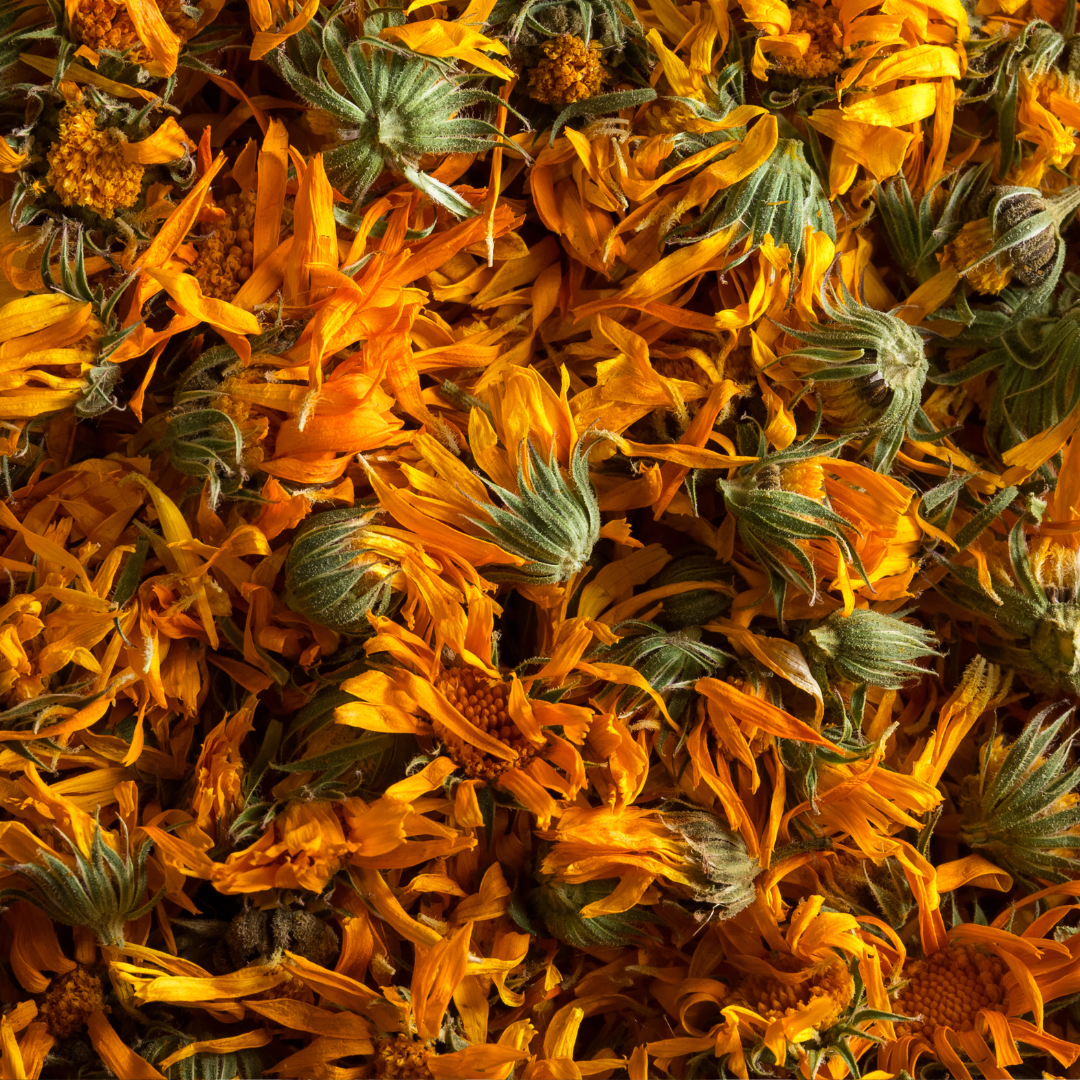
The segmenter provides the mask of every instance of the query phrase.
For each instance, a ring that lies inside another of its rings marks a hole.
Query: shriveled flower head
[[[314,515],[302,524],[293,540],[285,566],[285,603],[314,622],[343,633],[358,634],[369,630],[368,613],[385,614],[391,602],[393,580],[401,568],[382,553],[364,545],[366,532],[380,517],[380,510],[365,507],[327,511]]]
[[[454,190],[420,168],[420,159],[427,154],[480,154],[498,144],[517,151],[517,144],[503,138],[489,121],[458,115],[464,110],[481,103],[497,106],[503,103],[491,92],[465,87],[465,76],[451,74],[437,62],[415,54],[404,54],[381,46],[350,41],[337,17],[326,22],[318,51],[300,50],[288,54],[283,47],[275,56],[279,72],[297,94],[324,115],[318,120],[319,129],[330,131],[332,145],[323,158],[328,177],[337,189],[359,204],[384,171],[403,178],[458,217],[472,215],[476,209]],[[327,69],[320,65],[324,54]]]
[[[1080,204],[1080,187],[1072,187],[1057,195],[1045,196],[1036,188],[1005,186],[992,190],[985,226],[979,221],[973,223],[966,236],[963,231],[956,241],[961,248],[954,247],[954,257],[959,265],[961,253],[969,256],[968,263],[959,267],[972,284],[986,292],[1000,292],[1011,276],[1026,286],[1052,288],[1060,274],[1064,256],[1060,228],[1065,220]]]
[[[626,635],[619,643],[600,649],[596,656],[606,662],[625,665],[638,671],[664,701],[672,718],[677,721],[685,714],[695,695],[693,685],[699,679],[716,675],[732,658],[729,654],[702,641],[702,632],[697,626],[666,633],[658,624],[630,620],[617,626],[616,632]],[[628,687],[615,698],[615,708],[621,713],[630,713],[648,705],[652,698],[641,688]]]
[[[587,44],[577,37],[567,34],[562,34],[540,46],[545,57],[529,73],[529,94],[536,100],[559,107],[598,95],[608,74],[602,62],[600,43],[594,40]]]
[[[79,206],[88,209],[107,219],[114,217],[116,210],[133,206],[141,195],[145,166],[124,156],[126,139],[117,128],[99,125],[97,111],[80,102],[70,102],[60,116],[58,139],[46,154],[49,166],[47,181],[65,207]]]
[[[1059,579],[1058,561],[1037,555],[1043,547],[1037,545],[1034,565],[1021,518],[1010,533],[1007,555],[997,559],[1003,570],[988,592],[989,582],[984,582],[975,568],[950,562],[948,575],[938,587],[950,599],[985,617],[1001,644],[984,649],[988,656],[1017,670],[1033,688],[1054,692],[1080,693],[1080,600],[1074,575],[1063,571]],[[1015,585],[1005,584],[1010,575],[1004,567],[1009,566]]]
[[[714,814],[689,804],[671,802],[660,807],[660,819],[667,829],[679,837],[685,846],[685,860],[697,871],[691,874],[693,881],[689,888],[690,899],[711,909],[701,914],[703,919],[728,919],[752,904],[757,894],[754,883],[762,868],[758,857],[750,853],[742,837],[726,828]]]
[[[842,557],[853,563],[865,580],[866,572],[848,534],[857,532],[853,525],[830,508],[824,487],[823,462],[848,440],[842,439],[824,444],[813,443],[818,427],[817,422],[806,438],[781,451],[765,455],[764,438],[758,437],[759,462],[742,467],[732,479],[717,481],[718,490],[723,493],[727,512],[736,518],[738,535],[748,553],[767,571],[778,617],[782,619],[787,585],[793,585],[816,601],[818,577],[812,557],[811,541],[829,541],[836,544]]]
[[[826,328],[811,330],[786,330],[792,337],[809,345],[788,355],[809,360],[807,378],[811,378],[821,398],[826,419],[842,431],[866,431],[873,446],[873,468],[888,472],[905,437],[910,435],[918,422],[921,438],[934,431],[922,410],[922,393],[929,367],[922,337],[909,325],[892,312],[881,312],[859,304],[841,282],[839,297],[829,298],[823,286],[820,303],[831,322]]]
[[[103,945],[124,946],[124,924],[152,910],[164,895],[165,887],[145,902],[140,902],[146,890],[146,861],[150,851],[151,843],[142,844],[133,857],[130,851],[121,856],[105,842],[99,825],[95,831],[88,858],[70,841],[76,865],[73,871],[59,858],[43,850],[41,857],[44,863],[20,863],[10,867],[28,880],[35,888],[34,892],[17,889],[5,889],[0,897],[26,900],[38,907],[56,922],[69,926],[84,926],[92,930]]]
[[[801,55],[779,55],[774,58],[775,67],[783,74],[804,80],[821,79],[834,75],[838,71],[845,56],[843,45],[843,29],[839,21],[837,10],[831,6],[824,8],[812,3],[800,3],[791,8],[791,19],[788,35],[807,34],[810,40],[806,52]]]
[[[666,243],[690,244],[726,230],[733,232],[729,250],[741,249],[739,257],[729,268],[750,255],[770,235],[776,247],[786,245],[794,261],[801,254],[807,225],[835,240],[835,226],[832,208],[816,173],[806,160],[801,141],[793,139],[780,139],[768,159],[748,175],[717,194],[693,220],[674,229],[665,237]]]
[[[485,481],[487,487],[502,505],[492,503],[478,507],[472,521],[475,527],[506,551],[527,561],[521,567],[485,567],[484,575],[493,581],[515,581],[536,584],[552,584],[567,580],[586,564],[599,537],[600,514],[588,467],[587,440],[578,441],[570,459],[568,475],[564,476],[557,463],[554,447],[548,461],[544,461],[531,441],[521,448],[517,472],[517,492],[511,491],[489,480]]]
[[[867,684],[888,689],[899,689],[922,675],[925,670],[917,661],[938,655],[933,648],[935,638],[927,631],[898,616],[857,608],[847,615],[840,611],[835,612],[806,634],[804,640],[812,662],[817,662],[840,678],[856,684]]]
[[[996,733],[981,749],[979,775],[965,778],[961,796],[961,840],[1017,878],[1027,881],[1062,882],[1075,878],[1080,864],[1076,851],[1080,846],[1080,800],[1074,790],[1080,785],[1080,768],[1068,768],[1072,750],[1072,739],[1067,739],[1051,753],[1050,746],[1070,716],[1069,712],[1044,728],[1043,722],[1052,710],[1046,709],[1031,718],[1018,738],[1010,743]]]

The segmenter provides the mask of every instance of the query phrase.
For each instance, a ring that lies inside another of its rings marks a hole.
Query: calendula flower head
[[[966,275],[978,273],[981,284],[996,286],[1006,272],[1028,287],[1040,287],[1047,295],[1057,282],[1064,260],[1064,250],[1060,233],[1061,226],[1080,204],[1080,187],[1073,187],[1057,195],[1045,196],[1036,188],[1005,186],[992,190],[986,221],[992,237],[992,244],[984,249],[985,230],[972,232],[965,245],[971,244],[971,262],[958,268]]]
[[[1080,800],[1074,791],[1080,783],[1080,768],[1067,769],[1073,742],[1068,738],[1051,753],[1049,748],[1072,713],[1043,726],[1051,710],[1047,708],[1031,718],[1018,738],[1011,742],[996,733],[981,749],[979,775],[965,778],[961,793],[961,840],[1017,878],[1026,881],[1061,882],[1074,879],[1079,861],[1074,849],[1080,848]]]
[[[904,969],[905,982],[895,1000],[896,1011],[913,1018],[898,1028],[897,1035],[921,1035],[930,1040],[939,1029],[948,1027],[957,1032],[974,1031],[980,1011],[1003,1011],[1008,994],[1002,983],[1009,970],[1000,957],[988,954],[971,945],[950,945],[921,960],[908,961]]]
[[[340,950],[340,942],[336,933],[325,921],[308,911],[280,906],[265,911],[246,905],[231,920],[223,942],[231,966],[227,970],[236,970],[256,964],[274,964],[279,962],[286,951],[296,953],[322,966],[333,967]]]
[[[119,54],[127,62],[145,66],[152,60],[152,52],[142,40],[126,5],[108,0],[78,0],[73,9],[69,6],[70,32],[74,40],[96,51]],[[155,5],[169,30],[182,37],[190,37],[198,19],[198,9],[187,6],[180,0],[156,0]]]
[[[832,208],[817,175],[805,159],[802,142],[792,139],[780,139],[769,158],[751,173],[720,192],[692,222],[677,227],[665,236],[666,243],[681,244],[694,243],[717,233],[733,230],[729,249],[741,251],[732,267],[747,257],[770,235],[776,247],[786,246],[794,262],[802,252],[807,225],[835,240],[836,234]]]
[[[934,649],[935,639],[929,632],[897,616],[856,607],[848,616],[841,611],[834,612],[805,635],[803,640],[812,664],[818,664],[834,676],[852,683],[876,686],[888,689],[899,689],[926,673],[919,661],[939,655]]]
[[[568,475],[564,476],[558,465],[554,444],[546,464],[530,439],[520,448],[517,466],[517,492],[512,492],[485,478],[486,487],[503,505],[485,504],[471,517],[473,525],[507,552],[528,560],[520,567],[495,566],[484,569],[488,580],[545,584],[554,584],[567,580],[586,564],[599,537],[600,517],[596,496],[589,473],[587,453],[589,440],[579,439],[570,457]]]
[[[730,587],[724,590],[698,589],[679,593],[663,598],[661,612],[654,617],[654,622],[669,632],[699,627],[726,614],[731,606]],[[694,582],[705,584],[729,583],[731,577],[725,566],[710,553],[684,555],[671,561],[651,580],[650,587],[655,588]]]
[[[525,764],[536,755],[537,749],[514,724],[509,712],[510,683],[494,678],[470,667],[446,669],[438,677],[435,688],[475,726],[513,752],[513,759],[507,760],[499,759],[459,737],[434,718],[432,724],[435,733],[443,743],[449,755],[469,777],[492,780],[512,768]]]
[[[788,355],[812,360],[811,377],[821,398],[826,418],[842,430],[868,432],[873,446],[873,465],[876,471],[888,471],[905,437],[911,433],[916,422],[922,423],[924,437],[933,427],[922,411],[922,393],[929,368],[922,338],[913,328],[892,312],[881,312],[858,304],[841,282],[839,298],[830,299],[822,286],[821,304],[831,323],[826,329],[786,331],[793,337],[811,346]]]
[[[762,869],[759,859],[750,853],[742,837],[726,828],[714,814],[688,804],[673,802],[661,805],[659,816],[664,826],[679,837],[685,846],[684,862],[689,864],[691,885],[684,888],[693,902],[708,907],[700,916],[703,920],[731,918],[750,905],[756,897],[755,881]]]
[[[843,31],[837,17],[839,13],[832,7],[824,8],[811,3],[799,3],[792,8],[789,34],[807,34],[811,38],[808,47],[803,56],[776,56],[774,63],[781,73],[804,80],[827,78],[838,71],[845,55],[842,45]]]
[[[358,204],[385,171],[403,178],[450,212],[462,217],[474,214],[476,209],[452,188],[419,167],[423,155],[478,154],[497,145],[521,152],[516,143],[506,139],[487,121],[458,114],[480,104],[499,106],[502,102],[488,91],[466,88],[462,76],[451,74],[433,60],[349,40],[339,18],[330,18],[322,30],[320,52],[278,50],[275,60],[282,76],[299,96],[324,115],[318,126],[332,130],[332,145],[323,158],[327,175],[336,188]],[[337,90],[319,69],[321,54],[325,54]]]
[[[147,880],[146,861],[150,851],[150,843],[141,844],[133,858],[129,849],[122,857],[104,842],[101,826],[97,826],[90,848],[89,858],[74,844],[69,841],[77,867],[72,871],[60,858],[43,851],[41,857],[44,863],[20,863],[9,867],[29,881],[35,888],[34,892],[17,889],[4,890],[0,897],[26,900],[38,907],[56,922],[69,926],[85,926],[92,930],[102,944],[119,947],[124,945],[124,924],[141,916],[155,907],[165,893],[165,887],[147,901],[139,902],[145,893]]]
[[[58,1039],[67,1039],[85,1027],[87,1020],[94,1011],[105,1008],[105,998],[101,978],[87,967],[80,965],[68,972],[53,979],[39,1008],[38,1019],[46,1024],[49,1034]]]
[[[818,576],[809,552],[810,541],[823,540],[835,542],[841,554],[866,577],[860,556],[846,534],[858,531],[827,505],[822,465],[847,439],[821,444],[814,443],[820,417],[806,438],[781,451],[765,455],[764,437],[758,436],[759,462],[742,467],[733,478],[716,482],[723,495],[727,512],[736,518],[738,535],[749,554],[767,571],[778,618],[782,619],[784,599],[789,583],[816,601]],[[754,452],[749,444],[742,446],[743,452]]]
[[[845,1014],[852,1002],[855,992],[855,983],[846,960],[838,958],[804,968],[794,960],[785,961],[783,969],[790,975],[799,977],[789,980],[775,974],[749,974],[743,977],[734,989],[737,996],[765,1019],[778,1019],[794,1015],[812,1005],[817,1006],[821,1014],[816,1025],[821,1028],[831,1027]]]
[[[429,1080],[433,1075],[428,1063],[435,1055],[413,1036],[404,1033],[375,1040],[374,1053],[374,1076],[379,1080]]]
[[[615,632],[626,635],[618,644],[602,648],[596,655],[606,662],[622,664],[638,671],[664,701],[673,720],[677,721],[685,715],[695,696],[693,685],[698,679],[714,676],[732,659],[730,655],[702,641],[702,631],[697,626],[666,633],[658,624],[630,620],[615,627]],[[648,705],[652,699],[640,688],[628,687],[617,696],[615,707],[620,714],[632,713]]]
[[[392,583],[401,568],[381,553],[365,545],[365,535],[381,516],[381,510],[362,506],[354,508],[328,511],[314,515],[302,524],[294,537],[285,566],[285,602],[292,608],[315,622],[343,633],[358,634],[369,630],[368,613],[385,614],[393,599]]]
[[[580,949],[597,948],[624,948],[642,940],[642,926],[657,919],[646,907],[636,905],[628,910],[589,917],[581,914],[588,905],[601,902],[613,892],[618,884],[617,879],[604,879],[574,884],[541,874],[541,883],[529,892],[527,899],[529,915],[541,935],[545,932],[557,940]]]
[[[61,113],[57,140],[46,154],[49,168],[46,180],[65,207],[80,207],[91,210],[103,218],[112,219],[117,209],[132,207],[141,196],[145,165],[126,159],[123,148],[126,139],[117,128],[100,124],[98,110],[76,101],[68,104]]]
[[[545,57],[529,73],[529,93],[534,99],[560,108],[572,103],[598,95],[608,75],[601,58],[601,45],[595,40],[585,43],[580,38],[567,34],[561,34],[540,46]]]
[[[254,249],[253,236],[255,213],[255,193],[249,189],[226,197],[221,205],[225,215],[224,220],[215,222],[211,234],[197,249],[199,253],[193,269],[205,296],[230,302],[251,275]]]
[[[1009,540],[1008,559],[1016,586],[994,581],[992,594],[987,592],[976,570],[968,566],[950,564],[950,572],[939,587],[944,594],[988,619],[1002,644],[985,650],[988,656],[1017,670],[1031,686],[1051,692],[1080,693],[1080,597],[1071,587],[1059,592],[1056,588],[1056,573],[1044,584],[1035,576],[1022,519],[1012,529]]]
[[[905,925],[916,906],[915,901],[902,866],[893,855],[880,860],[874,860],[861,853],[857,854],[842,850],[834,850],[829,858],[824,871],[828,881],[829,903],[840,910],[846,910],[858,915],[868,915],[882,919],[896,930]]]

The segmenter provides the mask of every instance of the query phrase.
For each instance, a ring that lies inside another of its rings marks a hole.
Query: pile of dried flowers
[[[1073,749],[1080,684],[1080,262],[1072,218],[1080,202],[1080,37],[1075,0],[572,0],[304,0],[3,0],[0,20],[0,972],[0,1077],[467,1079],[1080,1076],[1080,772]]]

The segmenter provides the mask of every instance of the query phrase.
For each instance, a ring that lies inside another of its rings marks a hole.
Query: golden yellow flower
[[[253,233],[255,218],[255,193],[247,189],[241,193],[228,196],[223,204],[224,220],[216,224],[210,236],[198,246],[198,257],[193,267],[194,274],[199,281],[204,296],[231,302],[242,286],[251,276],[254,250]]]
[[[827,999],[831,1004],[818,1021],[817,1026],[822,1029],[832,1026],[850,1005],[854,994],[854,983],[847,961],[838,959],[803,970],[796,964],[789,964],[791,972],[784,971],[767,974],[749,974],[736,986],[736,993],[761,1016],[771,1020],[794,1016],[811,1005],[822,1007],[822,1001]]]
[[[598,95],[607,77],[607,72],[600,57],[600,44],[594,40],[587,45],[580,38],[567,34],[562,34],[541,46],[545,56],[530,73],[529,92],[534,99],[559,107]]]
[[[842,29],[836,17],[837,13],[832,7],[824,9],[812,4],[800,4],[792,9],[789,34],[808,34],[810,39],[806,52],[801,56],[778,55],[775,59],[776,66],[785,74],[804,79],[820,78],[834,74],[839,68],[845,54],[841,46]]]
[[[144,164],[128,161],[123,152],[124,139],[117,131],[99,128],[94,110],[78,102],[72,102],[66,106],[61,116],[59,138],[47,154],[49,165],[47,180],[65,206],[79,206],[93,210],[104,218],[112,218],[117,208],[132,207],[140,196],[145,169]]]

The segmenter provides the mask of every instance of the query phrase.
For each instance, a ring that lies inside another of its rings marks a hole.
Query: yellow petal
[[[906,86],[875,96],[864,97],[843,107],[841,111],[845,119],[877,126],[897,128],[906,126],[935,113],[937,98],[937,87],[930,83],[919,83]]]

